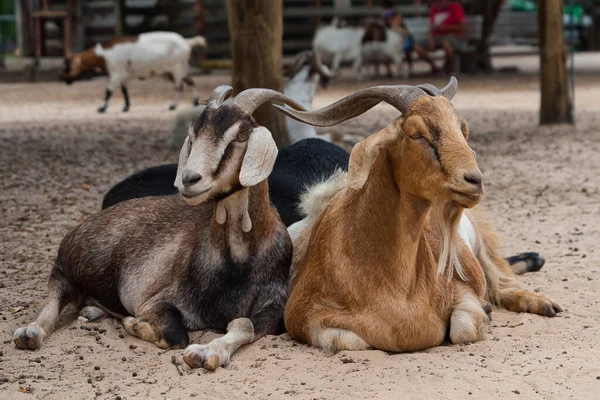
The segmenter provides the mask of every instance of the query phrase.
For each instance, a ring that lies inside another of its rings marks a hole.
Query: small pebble
[[[106,331],[106,329],[100,329],[97,331],[101,334],[104,334]]]
[[[131,349],[135,349],[138,347],[136,345],[132,344],[130,344],[129,348]]]
[[[123,339],[124,337],[124,336],[122,333],[118,335],[119,337],[119,338]]]
[[[100,370],[100,366],[94,366],[94,368],[96,371]]]
[[[133,377],[137,377],[138,373],[137,375],[137,372],[133,372],[132,375]]]
[[[87,383],[91,384],[92,382],[92,378],[88,378],[87,381]]]
[[[126,357],[122,357],[121,361],[122,360],[124,363],[126,361]]]
[[[512,392],[518,395],[520,394],[520,391],[519,390],[515,390]]]
[[[81,354],[79,357],[80,360],[83,360],[84,358],[83,354],[82,356]]]

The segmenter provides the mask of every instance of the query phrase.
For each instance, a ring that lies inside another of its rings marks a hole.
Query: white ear
[[[240,184],[245,187],[253,186],[268,178],[273,169],[278,152],[277,147],[273,139],[270,131],[264,127],[260,126],[253,129],[249,136],[247,148],[243,161],[239,177]]]
[[[186,165],[190,151],[189,135],[185,140],[182,148],[180,152],[178,167],[175,181],[174,186],[178,188],[183,186],[182,181],[182,177],[183,171]]]

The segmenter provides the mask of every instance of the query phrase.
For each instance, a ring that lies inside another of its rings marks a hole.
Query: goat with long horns
[[[303,196],[302,208],[308,211],[307,218],[299,223],[301,228],[294,240],[293,270],[295,274],[284,316],[286,327],[291,336],[331,352],[374,348],[398,352],[418,350],[440,345],[448,333],[452,343],[465,343],[481,340],[490,302],[518,311],[531,312],[551,316],[560,311],[560,307],[546,296],[522,290],[508,264],[499,256],[497,242],[489,229],[472,214],[464,211],[477,205],[484,192],[482,173],[467,142],[469,131],[466,121],[460,117],[450,102],[457,90],[457,81],[453,77],[449,84],[441,90],[431,85],[409,86],[383,86],[364,89],[320,110],[305,112],[278,107],[290,117],[318,126],[331,126],[361,114],[384,100],[404,114],[387,127],[356,145],[351,153],[348,174],[340,173],[311,189]]]
[[[190,123],[189,134],[181,151],[175,184],[181,195],[140,198],[120,203],[93,216],[67,234],[60,246],[56,263],[50,275],[48,301],[35,322],[14,332],[14,344],[21,349],[37,349],[54,329],[61,310],[72,301],[85,306],[79,314],[91,321],[110,315],[120,318],[128,333],[164,348],[180,348],[189,345],[188,330],[210,329],[228,333],[204,345],[191,345],[184,351],[184,360],[192,367],[202,366],[211,370],[228,363],[231,354],[239,347],[282,329],[283,311],[288,292],[288,279],[293,246],[285,226],[269,200],[267,179],[275,163],[277,148],[269,131],[256,123],[252,116],[255,109],[267,102],[282,102],[302,111],[297,103],[278,92],[266,89],[250,89],[241,93],[229,104],[222,104],[231,95],[232,87],[220,86],[214,90],[205,111]]]

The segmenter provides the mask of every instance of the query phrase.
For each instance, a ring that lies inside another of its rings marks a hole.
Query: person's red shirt
[[[438,28],[440,27],[458,25],[464,22],[465,15],[462,6],[458,3],[450,1],[444,4],[435,3],[430,10],[430,22],[432,30],[435,35],[459,34],[459,32],[447,32]]]

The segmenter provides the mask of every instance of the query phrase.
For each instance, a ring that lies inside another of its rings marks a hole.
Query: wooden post
[[[115,31],[115,36],[117,37],[125,35],[124,29],[125,27],[125,0],[116,0],[115,15],[116,20]]]
[[[566,63],[566,51],[564,39],[562,13],[563,9],[563,0],[547,0],[538,2],[538,21],[540,45],[540,77],[541,95],[540,124],[573,123],[573,114]]]
[[[267,88],[283,92],[282,38],[283,34],[283,0],[228,0],[228,21],[230,36],[233,67],[232,85],[236,94],[248,88]],[[290,144],[285,117],[271,106],[267,104],[262,106],[253,114],[258,123],[270,130],[278,147],[285,147]]]

